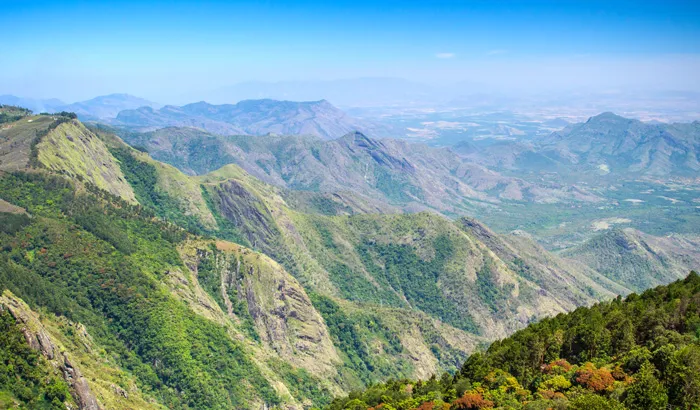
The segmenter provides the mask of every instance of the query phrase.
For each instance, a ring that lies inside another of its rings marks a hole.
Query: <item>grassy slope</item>
[[[123,410],[132,408],[147,409],[164,409],[154,399],[138,388],[137,381],[132,374],[121,369],[117,361],[103,348],[97,344],[86,328],[82,324],[71,321],[64,316],[58,316],[44,311],[41,315],[35,312],[20,299],[7,290],[0,297],[0,304],[14,315],[22,317],[22,322],[17,324],[31,333],[46,335],[54,351],[54,357],[50,359],[42,355],[39,350],[33,353],[52,366],[59,366],[60,357],[57,353],[62,352],[90,383],[90,387],[94,395],[105,408]],[[70,402],[74,402],[69,395],[66,399]],[[22,337],[26,342],[26,335]]]
[[[192,272],[183,262],[185,246],[176,246],[186,234],[178,228],[152,219],[152,210],[183,225],[188,221],[201,230],[211,229],[215,223],[198,183],[177,171],[102,135],[98,138],[80,125],[62,122],[40,134],[44,137],[38,141],[38,158],[54,157],[59,159],[57,166],[43,168],[31,174],[6,174],[0,180],[5,211],[27,209],[32,217],[2,213],[4,233],[0,237],[4,252],[18,252],[16,257],[2,254],[2,286],[13,289],[34,307],[84,322],[90,332],[96,334],[94,350],[115,359],[104,366],[96,366],[100,355],[85,354],[80,344],[68,343],[59,330],[53,333],[76,358],[90,368],[91,384],[101,402],[111,408],[133,407],[135,396],[114,398],[103,392],[117,374],[122,389],[143,389],[161,404],[175,408],[189,406],[213,408],[281,403],[285,405],[324,403],[332,392],[339,392],[337,385],[319,380],[317,375],[330,365],[311,375],[303,366],[319,368],[320,363],[333,361],[335,351],[325,330],[325,351],[310,358],[296,360],[303,348],[312,351],[319,346],[304,346],[304,325],[322,336],[325,326],[306,296],[294,279],[268,259],[258,260],[261,255],[241,257],[249,286],[234,301],[238,306],[250,296],[261,335],[281,294],[269,293],[267,286],[285,282],[315,316],[311,324],[302,317],[283,322],[290,329],[279,332],[296,351],[282,354],[256,338],[257,329],[244,319],[251,319],[251,313],[227,315],[196,279],[197,265]],[[79,156],[101,153],[100,160],[119,170],[139,171],[125,174],[134,187],[135,197],[147,208],[133,207],[121,199],[107,195],[92,184],[93,179],[78,177],[54,146],[68,144],[77,131],[85,141],[73,153]],[[96,296],[91,270],[106,274],[115,268],[123,271],[97,288],[105,291],[123,289],[126,293],[111,298],[102,296],[98,307],[89,299]],[[201,264],[215,265],[224,256],[204,252]],[[43,174],[54,169],[71,177],[73,183]],[[16,238],[33,236],[42,233],[33,243],[19,246]],[[115,319],[113,308],[123,315],[117,326],[109,327]],[[67,275],[58,282],[51,279],[57,269]],[[219,357],[223,370],[205,357]],[[125,160],[140,167],[134,170],[126,167]],[[243,393],[245,386],[253,387],[255,394]],[[302,310],[298,303],[291,305],[296,314]],[[173,395],[173,388],[185,392],[184,396]],[[45,327],[56,328],[48,318]],[[166,311],[170,313],[165,320],[160,315]],[[267,304],[258,303],[266,295]],[[54,123],[46,121],[44,129]],[[201,337],[209,339],[203,346]]]
[[[264,252],[283,264],[309,290],[332,301],[348,312],[355,306],[386,316],[391,308],[398,312],[417,311],[457,327],[468,333],[480,333],[490,338],[504,335],[525,325],[534,319],[564,311],[618,293],[628,293],[629,289],[614,282],[581,264],[568,262],[551,255],[524,236],[499,236],[477,223],[461,221],[456,224],[431,214],[368,216],[334,210],[326,213],[347,215],[334,217],[291,210],[287,201],[289,195],[252,177],[237,166],[229,165],[199,178],[213,214],[218,222],[241,236],[236,240]],[[345,362],[357,379],[372,380],[378,373],[360,365],[346,354]],[[423,349],[423,357],[447,367],[454,365],[454,357],[437,360],[433,351]],[[399,366],[405,375],[415,371],[415,361],[409,366],[401,365],[401,354],[393,351],[394,363],[384,367]],[[384,336],[352,335],[357,340],[384,340]],[[382,361],[381,355],[370,356],[366,362]],[[334,334],[336,345],[343,344],[339,334]],[[401,334],[401,329],[389,329],[395,334]],[[327,320],[331,313],[322,311]],[[295,156],[291,152],[277,154]],[[346,314],[343,320],[352,321]]]
[[[125,200],[132,203],[136,202],[133,190],[124,177],[119,166],[100,139],[87,129],[78,120],[72,120],[61,124],[47,134],[37,145],[39,162],[52,171],[65,174],[71,177],[78,178]]]

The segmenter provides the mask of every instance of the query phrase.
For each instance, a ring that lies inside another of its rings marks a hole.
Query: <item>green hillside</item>
[[[455,372],[470,353],[535,321],[629,292],[628,287],[586,266],[550,254],[523,233],[499,235],[474,219],[451,220],[436,213],[399,214],[396,209],[353,193],[301,192],[269,185],[233,164],[201,176],[189,176],[127,145],[112,134],[87,128],[69,114],[31,116],[9,123],[0,133],[0,287],[6,291],[0,305],[13,312],[16,324],[31,323],[27,344],[55,367],[74,369],[62,372],[69,394],[63,404],[97,403],[103,408],[253,408],[267,405],[291,409],[323,406],[341,394],[393,378],[425,378],[448,371]],[[13,386],[5,387],[7,400],[39,400],[48,385],[40,383],[23,399]]]
[[[91,399],[108,408],[222,408],[270,405],[291,406],[322,404],[345,389],[380,380],[397,371],[407,376],[423,376],[459,363],[480,339],[440,322],[423,313],[389,308],[365,309],[348,301],[306,291],[283,267],[259,253],[228,242],[199,239],[177,225],[202,234],[224,237],[246,244],[260,228],[253,219],[240,226],[225,217],[209,195],[206,179],[194,180],[104,135],[97,136],[70,119],[64,123],[41,115],[27,125],[38,125],[39,138],[28,142],[38,148],[14,153],[20,166],[8,164],[0,176],[2,207],[0,270],[2,288],[12,291],[9,301],[28,306],[22,311],[35,316],[47,340],[67,353],[72,367],[82,371]],[[104,180],[80,172],[64,157],[54,156],[62,161],[30,162],[33,150],[39,160],[55,155],[54,147],[71,142],[69,136],[90,142],[79,146],[73,155],[97,156],[106,169],[116,169],[124,174],[103,174]],[[230,205],[241,207],[241,216],[250,217],[257,204],[247,190],[269,188],[242,173],[245,183]],[[102,180],[107,187],[127,181],[139,205],[131,203],[133,197],[118,197],[96,186]],[[70,396],[77,400],[80,389],[69,383]],[[10,145],[22,139],[24,134],[10,134]],[[74,339],[76,326],[88,344]],[[446,353],[437,358],[432,352],[439,348]]]
[[[635,291],[639,291],[684,277],[687,272],[700,266],[700,256],[697,251],[700,247],[700,241],[695,236],[673,235],[658,237],[646,234],[631,228],[624,229],[611,229],[600,234],[582,244],[562,252],[563,256],[579,261],[618,283],[622,283]]]
[[[421,381],[399,379],[351,393],[348,397],[335,400],[327,409],[432,409],[443,408],[466,409],[629,409],[633,410],[694,409],[700,407],[700,276],[693,271],[686,279],[652,289],[639,295],[635,294],[551,318],[529,326],[508,338],[495,342],[485,352],[472,354],[455,376],[447,374]]]

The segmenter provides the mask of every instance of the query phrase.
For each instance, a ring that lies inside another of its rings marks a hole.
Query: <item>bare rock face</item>
[[[73,397],[81,410],[100,410],[101,408],[91,391],[86,379],[82,375],[80,371],[71,363],[67,355],[62,354],[63,364],[61,368],[64,378],[71,388]]]
[[[282,359],[296,367],[302,367],[312,374],[327,379],[337,372],[336,368],[340,361],[325,323],[320,315],[314,308],[308,296],[299,282],[281,266],[267,256],[233,244],[220,242],[216,251],[200,246],[192,256],[199,259],[206,258],[215,258],[214,265],[221,282],[221,298],[224,304],[223,310],[235,321],[251,320],[262,343]],[[245,305],[244,311],[234,311],[233,306]],[[186,262],[190,267],[194,263]]]
[[[220,254],[217,263],[221,268],[222,277],[228,278],[224,283],[237,288],[236,294],[244,298],[255,327],[262,341],[271,348],[283,359],[296,366],[302,367],[317,376],[326,377],[336,372],[335,364],[341,362],[331,341],[329,332],[322,318],[314,308],[306,293],[298,282],[278,264],[260,253],[247,252],[237,257],[231,254]],[[231,292],[224,292],[225,300]]]
[[[80,410],[101,410],[102,408],[93,394],[87,381],[77,367],[73,365],[66,353],[57,354],[59,350],[37,317],[26,304],[6,290],[0,297],[0,307],[6,307],[20,326],[27,342],[32,349],[40,352],[55,367],[61,371],[64,379],[70,387],[70,391]]]

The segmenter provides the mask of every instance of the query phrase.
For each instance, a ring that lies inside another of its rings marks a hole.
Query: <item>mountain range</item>
[[[276,134],[281,135],[312,135],[327,139],[337,138],[351,131],[363,131],[379,136],[391,135],[391,130],[388,126],[352,118],[325,100],[306,102],[300,102],[269,100],[246,100],[235,104],[214,105],[202,102],[185,105],[180,107],[166,106],[158,110],[147,107],[119,112],[113,124],[135,130],[151,130],[172,126],[183,126],[200,128],[216,134],[225,135],[243,134],[254,135]]]
[[[83,120],[95,120],[115,118],[121,111],[143,107],[161,108],[159,104],[137,97],[127,94],[109,94],[111,95],[99,96],[89,100],[61,106],[56,109],[62,111],[74,112]]]
[[[516,172],[555,172],[569,179],[580,177],[591,179],[610,178],[660,177],[679,176],[694,177],[700,172],[698,149],[700,145],[700,122],[667,124],[659,123],[645,123],[638,120],[624,118],[612,113],[602,113],[583,123],[569,125],[560,131],[528,141],[514,141],[502,142],[478,149],[472,144],[460,144],[454,150],[469,159],[489,167]]]
[[[380,198],[386,203],[410,210],[433,209],[454,214],[465,214],[471,209],[505,201],[525,201],[549,203],[575,201],[594,202],[600,199],[576,186],[551,185],[531,183],[515,177],[507,177],[460,157],[447,148],[438,148],[391,139],[372,139],[359,132],[352,132],[334,140],[326,141],[317,138],[298,136],[220,136],[197,129],[180,127],[162,129],[148,133],[117,132],[130,144],[144,148],[155,158],[173,165],[189,174],[204,174],[230,163],[236,164],[252,175],[268,183],[287,189],[321,192],[353,191],[367,197]]]
[[[64,111],[76,113],[82,120],[103,120],[115,118],[120,111],[147,106],[148,107],[160,108],[159,104],[137,97],[128,94],[120,93],[100,96],[87,100],[68,104],[58,99],[31,99],[18,97],[11,95],[4,95],[0,96],[0,104],[4,104],[24,107],[36,112],[57,112]]]

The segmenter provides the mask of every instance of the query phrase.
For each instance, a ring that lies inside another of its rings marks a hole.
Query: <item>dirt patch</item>
[[[239,249],[241,247],[233,243],[225,241],[216,241],[216,246],[218,250],[223,251],[235,251]]]
[[[0,200],[0,212],[16,214],[26,214],[26,210],[1,199]]]

